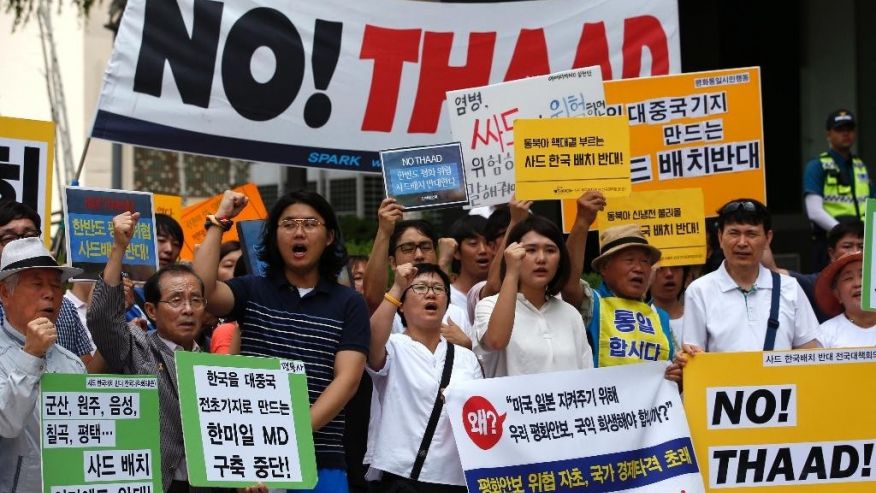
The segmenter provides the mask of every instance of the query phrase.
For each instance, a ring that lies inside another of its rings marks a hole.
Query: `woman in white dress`
[[[824,348],[857,347],[869,347],[876,346],[876,312],[864,311],[861,307],[862,285],[862,253],[853,253],[840,257],[823,270],[816,281],[815,294],[816,301],[823,312],[834,316],[821,325],[818,339]]]

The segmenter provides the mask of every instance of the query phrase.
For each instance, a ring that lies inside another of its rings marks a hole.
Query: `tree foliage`
[[[5,0],[5,9],[6,13],[10,13],[14,16],[13,29],[17,28],[24,25],[35,17],[40,0]],[[103,25],[108,29],[117,32],[126,3],[126,0],[109,0],[108,21]],[[69,0],[76,9],[79,19],[87,18],[91,10],[95,3],[95,0]],[[61,13],[64,6],[63,0],[58,0],[56,7],[59,14]],[[45,0],[48,7],[52,7],[52,0]],[[103,0],[98,0],[99,5],[103,3]]]

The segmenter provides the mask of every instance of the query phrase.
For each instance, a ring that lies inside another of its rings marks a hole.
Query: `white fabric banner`
[[[668,363],[645,363],[571,372],[558,372],[467,382],[449,387],[446,393],[446,403],[469,491],[476,492],[508,491],[605,492],[703,492],[704,488],[677,386],[662,377]]]
[[[379,149],[442,143],[451,140],[447,116],[443,116],[446,92],[599,64],[605,80],[680,72],[678,15],[676,0],[550,0],[488,4],[454,4],[400,0],[341,1],[240,0],[232,3],[213,0],[129,0],[105,78],[92,133],[94,137],[138,145],[242,159],[327,168],[380,172]]]

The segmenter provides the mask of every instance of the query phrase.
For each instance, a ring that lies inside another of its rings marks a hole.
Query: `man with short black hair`
[[[452,262],[453,270],[457,275],[451,284],[450,303],[467,312],[467,295],[470,289],[477,283],[486,279],[495,252],[491,249],[485,234],[486,219],[478,215],[466,215],[454,222],[451,226],[449,236],[457,243]]]

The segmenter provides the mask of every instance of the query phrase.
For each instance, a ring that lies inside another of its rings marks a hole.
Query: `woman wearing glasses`
[[[369,342],[368,312],[362,297],[352,289],[337,283],[337,276],[347,257],[334,211],[325,199],[316,193],[300,191],[283,195],[273,207],[266,221],[259,255],[267,265],[267,275],[247,275],[222,282],[216,279],[222,233],[232,228],[232,220],[247,205],[247,198],[239,193],[227,190],[214,216],[208,216],[206,236],[195,257],[194,268],[204,281],[209,311],[215,316],[237,320],[241,333],[240,354],[299,360],[306,364],[311,416],[318,471],[318,483],[313,491],[339,493],[348,491],[345,469],[346,464],[342,440],[345,421],[342,409],[357,390],[364,368]]]
[[[449,370],[449,383],[483,378],[476,356],[469,349],[449,343],[442,335],[443,319],[449,303],[450,279],[436,264],[405,264],[397,266],[394,284],[371,318],[372,330],[368,366],[381,407],[381,413],[373,432],[375,437],[371,467],[383,472],[378,492],[412,491],[417,492],[466,492],[463,472],[448,418],[440,403],[442,399],[439,394],[447,384],[442,381]],[[397,312],[403,318],[404,333],[391,333],[392,321]],[[437,416],[432,437],[426,433],[432,414]],[[418,460],[419,452],[426,450],[425,458]]]
[[[502,282],[499,294],[482,299],[476,306],[475,329],[480,342],[478,350],[498,353],[498,365],[494,376],[506,376],[568,370],[592,368],[593,364],[591,349],[587,341],[584,323],[577,310],[556,296],[570,275],[570,262],[560,229],[548,219],[534,215],[515,225],[509,234],[502,264]]]

